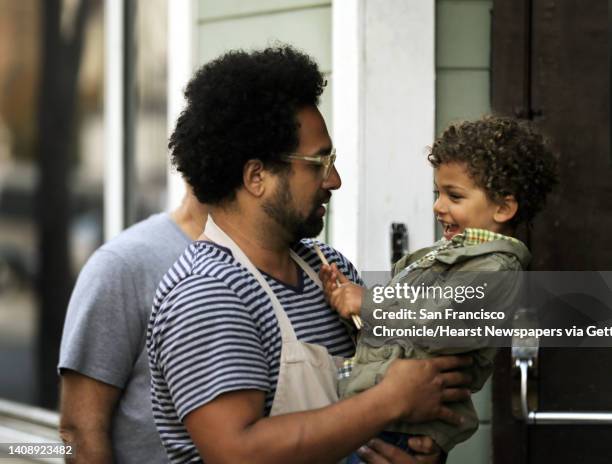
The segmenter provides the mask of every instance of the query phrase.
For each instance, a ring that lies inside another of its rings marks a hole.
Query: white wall
[[[390,266],[390,227],[392,222],[403,222],[407,225],[410,250],[430,245],[434,238],[434,224],[431,209],[433,201],[432,172],[426,161],[426,147],[433,141],[435,118],[435,6],[433,0],[338,0],[333,3],[332,23],[334,84],[333,92],[334,138],[339,153],[338,167],[344,183],[334,200],[331,242],[340,249],[363,271],[388,270]]]
[[[184,88],[193,74],[195,61],[194,54],[196,37],[194,33],[196,21],[195,11],[197,6],[194,0],[168,1],[168,84],[167,90],[168,120],[168,136],[172,133],[175,127],[177,119],[184,106]],[[168,155],[167,195],[166,204],[166,210],[175,209],[179,204],[185,192],[184,184],[180,175],[170,166],[170,158]]]

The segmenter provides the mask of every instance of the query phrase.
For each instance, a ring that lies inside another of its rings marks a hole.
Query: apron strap
[[[213,242],[230,249],[235,259],[247,269],[255,278],[267,294],[271,301],[276,317],[278,321],[282,339],[285,343],[298,341],[290,321],[285,311],[270,286],[261,273],[252,263],[236,243],[220,228],[216,224],[209,214],[205,227],[204,237],[209,239]],[[320,280],[312,268],[299,256],[292,250],[290,250],[290,255],[297,263],[318,286],[322,288]]]
[[[305,260],[292,250],[290,250],[290,255],[294,260],[315,283],[319,288],[323,288],[322,282],[320,281],[319,277],[314,270]]]

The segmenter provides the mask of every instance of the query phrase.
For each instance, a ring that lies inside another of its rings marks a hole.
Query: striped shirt
[[[166,274],[157,289],[147,333],[147,345],[151,370],[153,415],[171,463],[202,462],[182,422],[187,414],[229,391],[254,389],[266,392],[264,413],[269,414],[276,388],[280,362],[281,340],[280,331],[270,299],[252,275],[233,258],[230,250],[207,241],[193,243]],[[299,267],[299,282],[297,287],[290,286],[262,273],[284,308],[299,340],[325,346],[331,355],[348,356],[354,355],[354,347],[346,328],[336,313],[327,306],[322,291]],[[351,280],[361,283],[358,273],[347,259],[327,245],[319,243],[321,250]],[[321,264],[312,246],[313,240],[302,240],[293,249],[318,273]]]

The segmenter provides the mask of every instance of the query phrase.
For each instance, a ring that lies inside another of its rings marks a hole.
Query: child
[[[497,273],[498,279],[486,289],[487,299],[477,303],[492,310],[512,301],[518,293],[518,278],[512,278],[528,265],[531,256],[526,246],[513,236],[519,224],[529,224],[543,206],[545,198],[557,181],[557,166],[555,158],[541,136],[528,125],[509,118],[487,117],[480,120],[450,126],[434,144],[427,158],[433,166],[437,198],[433,207],[434,213],[443,230],[443,239],[431,246],[408,255],[395,264],[392,281],[388,285],[441,286],[458,288],[476,272]],[[391,363],[398,357],[425,358],[443,354],[470,353],[474,359],[471,389],[477,392],[491,374],[495,349],[487,346],[487,339],[463,337],[460,346],[450,346],[435,340],[375,335],[371,330],[363,330],[359,336],[355,357],[346,363],[340,374],[340,395],[345,398],[371,387],[380,380]],[[321,275],[328,301],[345,319],[359,313],[368,328],[381,323],[374,320],[372,313],[375,308],[391,311],[406,307],[404,302],[393,299],[374,305],[373,292],[350,282],[333,265],[322,267]],[[478,420],[471,401],[449,405],[465,419],[461,426],[452,426],[437,420],[421,424],[394,424],[381,434],[381,438],[405,449],[408,437],[414,435],[429,435],[446,453],[477,430]],[[458,308],[457,299],[442,297],[410,299],[411,306],[432,311]],[[412,325],[415,321],[383,321],[388,326],[405,327]],[[357,455],[352,455],[346,464],[359,463]]]

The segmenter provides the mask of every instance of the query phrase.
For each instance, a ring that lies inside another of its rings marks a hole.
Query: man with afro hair
[[[322,229],[326,206],[341,181],[334,164],[335,150],[317,104],[326,83],[314,60],[287,45],[253,52],[232,51],[201,67],[186,89],[187,105],[170,140],[173,162],[209,213],[204,234],[186,250],[158,285],[148,330],[147,345],[152,377],[153,414],[170,462],[243,463],[334,463],[369,441],[386,426],[399,419],[415,423],[436,418],[457,424],[462,419],[443,403],[467,399],[469,377],[457,370],[471,363],[471,358],[451,356],[424,361],[398,360],[379,384],[356,398],[338,402],[336,389],[337,361],[354,353],[354,346],[348,329],[326,303],[317,274],[321,267],[316,247],[353,282],[361,282],[352,264],[336,250],[313,239]],[[378,444],[374,445],[388,462],[415,463],[410,456]],[[422,438],[420,448],[432,448],[431,440]],[[440,455],[432,454],[422,462],[437,462]],[[373,459],[367,450],[363,459]]]

